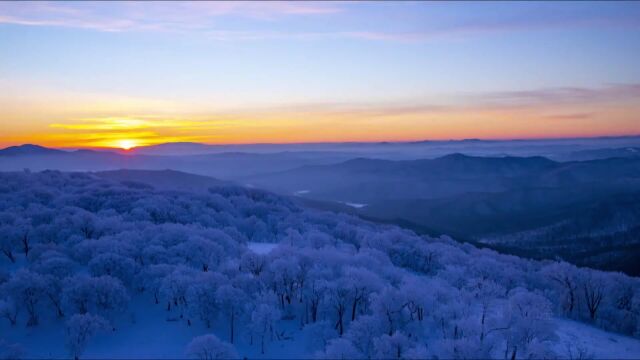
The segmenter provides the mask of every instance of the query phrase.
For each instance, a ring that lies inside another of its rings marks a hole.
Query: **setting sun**
[[[117,140],[116,146],[125,150],[128,150],[134,147],[138,146],[138,144],[135,140],[127,139]]]

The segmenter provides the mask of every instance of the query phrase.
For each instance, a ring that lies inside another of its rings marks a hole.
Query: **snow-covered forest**
[[[375,224],[348,215],[300,208],[287,199],[264,191],[224,185],[210,188],[208,194],[158,190],[140,183],[108,180],[89,173],[38,172],[0,173],[0,357],[14,358],[57,357],[188,357],[204,359],[248,357],[339,358],[489,358],[512,359],[541,358],[638,357],[640,330],[640,280],[625,275],[580,268],[562,262],[526,260],[459,243],[448,237],[430,238],[394,226]],[[569,327],[580,331],[616,333],[617,345],[606,347],[572,340],[564,331]],[[625,343],[635,347],[625,354]]]

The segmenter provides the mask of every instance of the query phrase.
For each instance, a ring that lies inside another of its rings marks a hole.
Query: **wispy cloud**
[[[133,31],[165,31],[170,32],[193,31],[208,31],[215,28],[217,19],[223,17],[234,17],[267,20],[274,20],[282,17],[295,16],[307,16],[333,14],[343,10],[335,3],[313,2],[250,2],[219,2],[61,2],[4,2],[0,7],[0,23],[39,26],[55,26],[87,29],[110,32]]]
[[[299,24],[286,28],[243,25],[230,27],[222,19],[235,19],[261,21],[268,24],[297,17],[326,17],[358,12],[359,7],[378,6],[376,3],[266,1],[266,2],[217,1],[212,2],[0,2],[0,23],[30,26],[48,26],[74,28],[108,32],[138,31],[143,32],[196,33],[214,40],[233,41],[272,39],[303,39],[346,38],[376,41],[420,42],[438,39],[451,39],[517,31],[583,27],[640,27],[640,6],[628,14],[610,16],[600,14],[563,11],[553,8],[531,11],[518,10],[507,16],[489,16],[485,13],[473,15],[480,7],[468,10],[473,16],[451,17],[442,24],[429,18],[433,4],[397,4],[406,7],[408,12],[417,12],[426,16],[412,29],[393,25],[393,21],[374,21],[368,27],[328,24],[314,31]]]
[[[414,99],[406,101],[373,102],[325,102],[283,105],[254,109],[249,111],[264,113],[283,113],[316,114],[321,113],[328,116],[357,115],[365,118],[428,114],[440,114],[461,112],[513,110],[517,108],[543,110],[549,108],[568,106],[580,106],[584,107],[611,102],[619,103],[640,100],[640,84],[636,83],[629,84],[615,84],[599,87],[576,87],[544,88],[522,91],[510,91],[475,93],[463,93],[443,95],[441,100],[429,99]],[[586,119],[594,116],[592,112],[581,111],[562,114],[554,114],[544,117],[558,119]]]
[[[154,113],[150,108],[148,113],[136,113],[134,109],[129,115],[116,112],[106,116],[98,115],[88,117],[66,116],[48,124],[47,131],[33,136],[49,144],[69,146],[120,146],[124,144],[143,145],[174,141],[193,141],[217,143],[326,141],[380,139],[408,139],[424,137],[445,138],[461,138],[477,136],[496,137],[548,136],[553,128],[553,134],[562,136],[637,133],[640,129],[634,116],[638,112],[640,101],[640,84],[620,84],[593,88],[546,88],[523,91],[511,91],[469,94],[451,94],[442,98],[406,99],[402,101],[374,102],[316,102],[220,109],[201,108],[169,114]]]
[[[612,84],[598,88],[574,87],[568,87],[548,88],[533,90],[496,92],[483,94],[477,97],[483,101],[494,103],[520,105],[553,104],[582,103],[621,101],[640,99],[640,84],[636,83],[630,84]]]
[[[582,120],[592,118],[594,115],[593,111],[588,113],[578,113],[560,114],[556,114],[548,115],[545,117],[549,119],[568,120]]]

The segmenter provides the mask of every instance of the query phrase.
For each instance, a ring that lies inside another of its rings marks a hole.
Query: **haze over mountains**
[[[529,257],[550,258],[558,256],[578,264],[639,274],[640,269],[633,258],[640,248],[640,200],[640,138],[635,137],[616,138],[508,141],[488,141],[474,140],[439,142],[389,143],[214,145],[191,143],[173,143],[137,148],[127,151],[61,150],[32,145],[15,146],[0,150],[0,170],[31,170],[96,171],[98,176],[124,182],[144,183],[162,190],[188,190],[205,191],[210,187],[231,181],[243,186],[262,188],[295,198],[307,206],[357,214],[369,219],[399,224],[417,231],[436,235],[447,234],[458,239]]]

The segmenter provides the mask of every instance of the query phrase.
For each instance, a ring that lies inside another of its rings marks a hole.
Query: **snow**
[[[252,242],[248,242],[247,245],[249,249],[253,252],[257,254],[266,254],[270,253],[273,249],[277,247],[278,244],[272,243],[264,243]]]
[[[128,310],[116,320],[116,330],[99,332],[96,337],[90,340],[81,358],[135,359],[168,359],[185,358],[185,350],[190,341],[196,336],[212,333],[216,335],[222,340],[229,341],[224,319],[213,324],[212,329],[207,329],[200,321],[194,321],[190,327],[185,322],[170,319],[177,314],[167,312],[162,304],[154,304],[149,296],[139,295],[133,297]],[[23,356],[31,359],[54,358],[68,358],[69,354],[65,346],[65,328],[63,322],[55,322],[52,318],[36,327],[26,327],[21,324],[11,328],[6,321],[0,322],[0,333],[8,342],[19,343],[24,351]],[[309,357],[307,345],[308,341],[306,332],[299,332],[299,324],[295,321],[281,320],[278,324],[278,328],[291,338],[287,340],[280,340],[267,344],[265,354],[261,355],[255,340],[252,346],[247,335],[242,335],[234,345],[241,357],[256,358],[294,358]]]
[[[27,260],[20,246],[2,240],[14,238],[9,226],[0,227],[0,246],[16,251],[14,263],[0,255],[0,306],[6,318],[0,316],[0,340],[21,345],[27,358],[67,358],[66,338],[76,340],[74,349],[81,358],[184,358],[187,346],[194,338],[211,333],[224,342],[231,342],[242,358],[309,358],[317,354],[328,357],[367,341],[382,346],[361,350],[368,356],[387,356],[393,340],[406,342],[416,354],[452,358],[460,347],[483,357],[502,358],[505,353],[543,355],[556,353],[561,357],[640,358],[640,340],[607,331],[596,326],[633,333],[638,327],[637,319],[619,325],[620,320],[637,310],[637,297],[628,298],[628,288],[635,297],[640,285],[637,278],[574,267],[565,263],[539,263],[468,247],[459,247],[445,238],[438,240],[328,212],[311,212],[271,195],[234,188],[217,190],[217,196],[204,194],[166,193],[145,188],[133,190],[114,183],[110,193],[120,206],[94,214],[80,208],[59,206],[68,203],[84,204],[86,197],[101,205],[102,187],[113,183],[88,177],[53,173],[0,175],[19,192],[0,192],[0,204],[21,204],[33,188],[56,189],[50,178],[67,184],[59,199],[42,201],[58,219],[52,224],[25,224],[18,219],[40,215],[38,206],[0,210],[0,219],[18,228],[37,229],[64,239],[54,249],[37,237],[29,238],[33,247]],[[593,324],[585,306],[577,306],[573,315],[583,323],[552,316],[561,313],[563,288],[557,288],[550,274],[569,279],[587,291],[607,292]],[[194,223],[178,224],[169,216],[160,223],[134,220],[133,210],[151,216],[145,209],[170,206],[177,219],[193,219]],[[80,350],[78,318],[101,330]],[[490,349],[485,349],[476,335],[485,330],[484,315],[493,330]],[[616,305],[618,300],[631,301],[631,310]],[[33,319],[40,318],[38,326],[26,326],[28,318]],[[266,352],[261,355],[258,337],[265,340]],[[450,341],[453,334],[468,334],[455,343]],[[100,315],[115,327],[106,329]],[[344,313],[351,302],[354,315]],[[413,316],[427,311],[424,320]],[[75,330],[67,334],[65,322]],[[65,318],[55,317],[62,308]],[[230,224],[222,231],[217,228],[221,224]],[[82,309],[77,300],[87,300]]]
[[[636,359],[640,358],[640,340],[630,337],[606,331],[586,324],[571,320],[565,319],[556,319],[557,328],[556,333],[559,339],[554,349],[556,353],[563,357],[570,358],[577,358],[576,354],[580,348],[584,350],[594,358],[599,359]],[[573,355],[571,357],[570,350]]]
[[[354,208],[362,208],[368,205],[366,204],[359,203],[345,202],[344,204]]]

